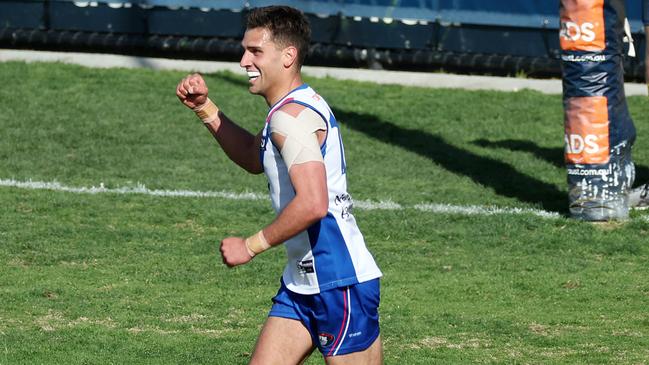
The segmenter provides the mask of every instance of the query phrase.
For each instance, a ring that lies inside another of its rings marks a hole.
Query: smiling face
[[[298,86],[301,82],[298,72],[294,71],[297,67],[293,67],[296,61],[297,51],[294,46],[281,47],[273,41],[272,33],[267,29],[262,27],[258,27],[246,30],[242,43],[244,50],[240,63],[241,67],[246,69],[249,80],[249,91],[253,94],[262,95],[270,106],[280,99],[294,87],[296,76],[299,81]]]

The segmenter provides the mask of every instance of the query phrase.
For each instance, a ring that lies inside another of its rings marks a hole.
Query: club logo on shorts
[[[322,347],[326,347],[330,345],[334,342],[334,336],[330,334],[326,333],[320,333],[318,336],[320,344]]]

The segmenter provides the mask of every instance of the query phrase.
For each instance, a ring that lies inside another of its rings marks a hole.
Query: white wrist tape
[[[250,256],[253,257],[272,247],[268,243],[261,229],[259,232],[245,240],[246,247]]]
[[[197,116],[206,124],[210,123],[218,119],[219,108],[207,97],[207,101],[202,105],[193,109]]]

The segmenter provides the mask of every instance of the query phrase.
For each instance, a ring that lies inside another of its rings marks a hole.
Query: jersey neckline
[[[296,91],[306,88],[310,86],[306,83],[304,83],[299,86],[295,88],[290,91],[278,101],[270,107],[269,106],[269,111],[274,109],[275,107],[281,103],[291,94]]]

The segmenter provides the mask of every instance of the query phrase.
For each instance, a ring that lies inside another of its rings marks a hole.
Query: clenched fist
[[[208,93],[208,89],[203,78],[200,74],[196,73],[182,79],[177,86],[176,94],[181,102],[188,107],[192,109],[202,105],[207,101]]]
[[[244,264],[251,261],[252,257],[249,252],[244,239],[239,237],[229,237],[222,240],[220,250],[222,256],[223,262],[229,267],[233,267],[239,265]]]

